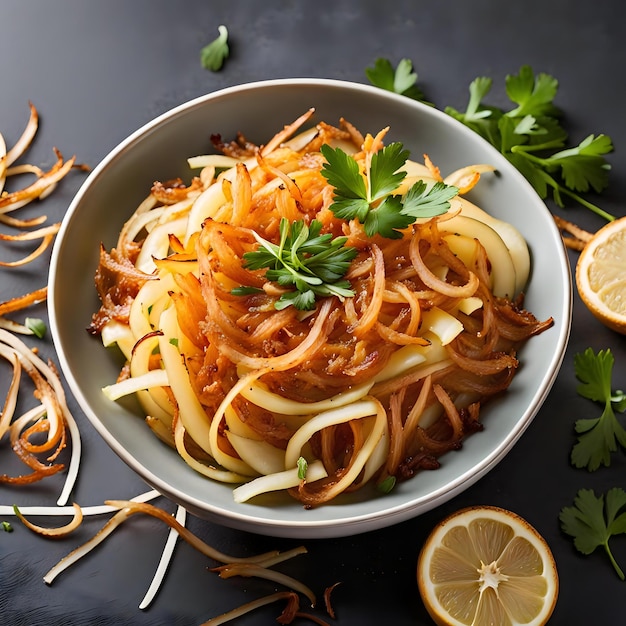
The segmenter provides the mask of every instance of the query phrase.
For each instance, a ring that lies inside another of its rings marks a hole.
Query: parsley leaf
[[[281,295],[274,305],[279,310],[292,305],[298,310],[311,310],[315,308],[316,297],[337,296],[342,298],[354,296],[349,282],[342,279],[348,270],[351,262],[357,255],[357,249],[345,245],[348,237],[333,237],[331,233],[321,234],[322,223],[313,219],[308,227],[302,219],[291,223],[286,218],[282,218],[279,226],[280,240],[277,245],[254,233],[260,248],[243,254],[244,268],[252,270],[266,269],[265,278],[283,287],[296,288]],[[250,292],[245,286],[231,291],[236,295],[245,295]]]
[[[396,239],[403,237],[401,230],[404,229],[415,221],[414,217],[403,213],[402,208],[402,202],[399,196],[387,196],[378,207],[369,209],[366,218],[362,222],[368,238],[378,234],[385,238]]]
[[[371,158],[371,163],[368,178],[370,190],[368,201],[373,202],[382,198],[395,190],[406,176],[406,172],[398,171],[406,162],[410,154],[403,146],[400,142],[394,142],[385,147],[381,150],[374,153]]]
[[[626,431],[619,422],[614,411],[622,412],[626,410],[626,394],[619,390],[613,392],[611,388],[614,358],[610,350],[600,351],[596,354],[590,347],[583,353],[577,353],[574,358],[575,373],[581,383],[576,390],[581,396],[604,405],[603,414],[598,418],[578,419],[575,424],[575,430],[579,434],[578,441],[574,446],[571,453],[572,464],[580,468],[586,467],[590,471],[596,470],[600,465],[609,466],[611,461],[611,453],[617,450],[619,444],[626,449]]]
[[[412,62],[407,57],[400,60],[395,70],[389,60],[384,58],[377,58],[373,67],[366,68],[365,73],[369,80],[373,85],[398,94],[403,95],[426,104],[430,104],[424,100],[424,95],[417,86],[418,76],[413,70]]]
[[[217,38],[201,49],[201,63],[204,68],[214,72],[219,71],[222,67],[225,60],[229,55],[230,51],[228,43],[228,31],[226,26],[220,25],[218,29],[219,34]]]
[[[394,142],[373,153],[365,172],[361,173],[357,162],[340,148],[333,148],[327,145],[321,146],[321,151],[326,160],[321,173],[334,188],[333,203],[330,208],[336,217],[347,220],[356,219],[363,224],[366,234],[370,237],[378,234],[384,237],[394,239],[402,237],[401,231],[421,217],[432,217],[446,212],[450,205],[448,201],[458,193],[458,188],[439,183],[428,189],[424,181],[417,181],[404,196],[391,194],[400,186],[407,173],[401,169],[409,157],[409,153],[400,142]]]
[[[505,80],[505,89],[510,100],[519,106],[506,114],[510,117],[522,117],[529,115],[536,117],[540,115],[555,116],[558,112],[553,102],[558,90],[558,81],[551,76],[544,73],[534,75],[530,66],[522,66],[518,75],[508,75]]]
[[[625,580],[624,573],[614,558],[609,545],[609,539],[615,535],[626,533],[626,492],[620,488],[612,488],[608,492],[597,497],[592,490],[581,489],[576,496],[573,507],[564,507],[561,511],[559,517],[563,531],[574,538],[574,545],[582,554],[589,555],[599,546],[603,547],[620,579]]]
[[[333,212],[338,218],[347,220],[356,217],[363,223],[369,210],[368,195],[364,178],[360,173],[358,163],[349,155],[339,148],[334,149],[326,144],[321,147],[321,151],[327,162],[322,171],[323,176],[327,179],[328,183],[335,188],[335,195],[333,207]]]
[[[442,182],[437,182],[428,190],[425,181],[418,181],[409,189],[405,196],[402,210],[403,214],[409,215],[415,217],[432,217],[440,214],[446,211],[449,207],[449,201],[458,194],[458,189],[453,186],[447,185]]]

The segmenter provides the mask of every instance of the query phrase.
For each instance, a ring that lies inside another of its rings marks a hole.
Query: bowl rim
[[[551,390],[564,358],[571,328],[573,290],[568,258],[564,249],[557,252],[561,260],[558,279],[562,281],[566,301],[562,303],[565,318],[561,323],[555,351],[551,358],[546,375],[532,400],[502,443],[485,456],[469,470],[457,476],[453,482],[419,497],[410,497],[396,506],[357,515],[327,520],[298,520],[268,519],[249,515],[246,511],[226,510],[188,494],[180,493],[143,465],[111,434],[100,417],[91,407],[72,372],[72,367],[64,350],[55,298],[57,287],[57,269],[66,232],[79,209],[84,195],[116,159],[131,146],[163,123],[217,98],[262,89],[299,85],[340,88],[397,100],[404,105],[417,108],[430,115],[436,116],[472,141],[484,143],[484,149],[492,152],[496,161],[507,169],[507,175],[516,179],[516,185],[523,185],[551,213],[523,175],[492,146],[476,133],[439,109],[377,87],[346,80],[304,77],[271,79],[247,82],[217,90],[191,99],[175,106],[142,125],[111,149],[90,173],[73,198],[63,219],[52,250],[48,281],[50,296],[48,304],[51,333],[59,362],[67,384],[81,410],[107,444],[131,469],[162,494],[181,504],[192,513],[230,527],[270,535],[304,538],[343,536],[367,531],[398,523],[426,512],[447,501],[476,482],[492,469],[511,449],[531,423]],[[552,223],[553,236],[558,235],[558,228]]]

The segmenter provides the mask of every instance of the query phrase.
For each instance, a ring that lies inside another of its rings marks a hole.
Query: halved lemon
[[[418,587],[425,606],[434,621],[441,626],[540,626],[547,623],[556,605],[559,585],[556,564],[550,548],[540,534],[526,521],[515,513],[493,506],[477,506],[460,510],[436,525],[422,547],[417,566]]]
[[[626,335],[626,216],[607,224],[596,233],[581,251],[576,268],[576,285],[581,298],[592,314],[608,327]]]

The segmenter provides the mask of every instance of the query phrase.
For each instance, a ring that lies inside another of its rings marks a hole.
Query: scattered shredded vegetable
[[[31,252],[24,257],[13,261],[0,261],[0,267],[20,267],[32,261],[48,249],[60,227],[59,222],[33,231],[28,229],[43,224],[47,219],[45,215],[27,219],[20,219],[10,214],[38,199],[43,199],[51,193],[62,179],[74,168],[86,171],[87,166],[76,164],[75,155],[65,161],[60,151],[55,148],[56,162],[47,172],[35,165],[27,163],[16,164],[18,160],[23,156],[31,144],[37,132],[39,124],[39,114],[34,105],[29,103],[30,117],[24,130],[13,147],[8,150],[4,138],[0,132],[0,223],[21,231],[17,233],[0,233],[0,241],[17,242],[40,241],[39,245]],[[35,176],[35,181],[17,190],[7,191],[5,188],[8,178],[26,175]]]

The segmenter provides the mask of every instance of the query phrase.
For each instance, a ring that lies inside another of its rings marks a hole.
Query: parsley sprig
[[[626,411],[626,393],[620,390],[612,391],[612,373],[614,358],[610,350],[601,350],[597,354],[589,347],[582,353],[577,353],[574,357],[575,374],[581,383],[576,390],[581,396],[604,405],[601,417],[580,419],[575,422],[575,430],[579,434],[578,441],[571,451],[571,463],[580,468],[586,467],[590,471],[596,470],[600,465],[609,466],[611,461],[611,453],[617,450],[618,444],[626,449],[626,430],[617,419],[615,411],[622,412]]]
[[[280,239],[277,245],[254,233],[259,246],[257,250],[243,253],[244,267],[251,270],[267,269],[265,277],[283,287],[296,287],[282,294],[275,304],[275,308],[280,310],[292,305],[298,310],[311,310],[315,308],[316,297],[336,296],[343,297],[351,297],[355,294],[350,287],[349,281],[343,279],[357,253],[357,249],[345,245],[347,237],[333,237],[331,233],[321,234],[322,223],[313,219],[308,227],[303,220],[291,222],[282,217],[279,227]],[[245,287],[233,289],[233,294],[242,295],[250,292]]]
[[[567,147],[568,134],[560,122],[560,111],[553,103],[558,90],[558,80],[545,73],[535,74],[530,66],[524,65],[516,75],[508,75],[505,79],[505,92],[511,103],[510,109],[488,105],[484,102],[494,84],[490,77],[478,77],[469,85],[469,99],[464,112],[447,105],[444,111],[476,132],[494,146],[528,179],[543,200],[551,194],[557,205],[563,208],[565,195],[610,222],[616,218],[591,202],[582,195],[591,192],[599,193],[607,187],[610,165],[604,156],[613,150],[611,138],[604,134],[590,134],[576,146]],[[374,85],[400,93],[394,86],[396,74],[405,78],[400,82],[404,94],[419,100],[425,101],[416,95],[417,73],[408,73],[400,67],[406,60],[401,61],[395,71],[390,63],[378,59],[373,70],[369,67],[365,73]]]
[[[563,531],[574,538],[574,545],[582,554],[589,555],[598,547],[603,547],[620,579],[625,580],[624,573],[613,556],[609,543],[610,538],[617,535],[626,533],[626,492],[620,488],[613,488],[598,497],[590,489],[581,489],[576,496],[573,507],[564,507],[561,511],[559,517]]]
[[[363,224],[365,232],[369,237],[378,234],[386,238],[396,239],[402,237],[402,230],[421,217],[432,217],[446,212],[450,205],[448,201],[458,193],[458,188],[437,181],[429,190],[424,181],[417,181],[404,195],[394,194],[406,176],[406,172],[400,169],[407,161],[409,153],[400,142],[394,142],[373,153],[366,163],[365,171],[361,173],[357,161],[341,149],[323,145],[321,151],[326,160],[321,172],[334,189],[333,203],[330,208],[336,217],[347,220],[356,219]]]

